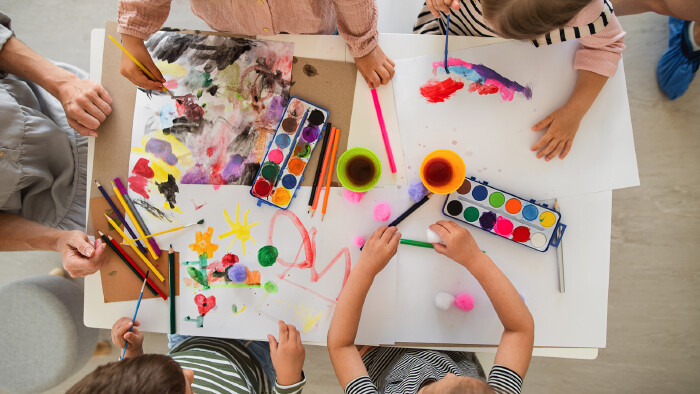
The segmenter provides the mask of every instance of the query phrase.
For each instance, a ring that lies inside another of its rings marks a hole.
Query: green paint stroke
[[[110,276],[115,276],[117,273],[117,271],[112,271],[107,274]]]
[[[264,289],[267,293],[272,294],[274,294],[278,292],[278,285],[272,281],[269,281],[264,284]]]
[[[191,267],[187,267],[187,272],[190,277],[198,283],[203,286],[204,290],[209,288],[207,281],[208,282],[202,274],[197,268],[190,266]]]
[[[234,314],[238,313],[238,308],[236,304],[233,304],[232,307],[232,311]]]
[[[271,266],[275,263],[278,256],[278,251],[276,247],[269,245],[261,248],[258,252],[258,261],[262,267],[267,267]]]
[[[204,317],[200,315],[195,318],[192,318],[188,316],[184,318],[185,321],[189,321],[196,322],[198,328],[204,327],[203,326],[203,319]]]
[[[193,90],[198,89],[210,87],[213,82],[211,78],[210,73],[197,71],[198,70],[190,70],[184,79],[183,82],[187,87]]]

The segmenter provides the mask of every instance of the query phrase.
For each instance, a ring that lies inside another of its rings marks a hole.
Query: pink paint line
[[[372,88],[371,91],[375,108],[383,139],[391,170],[391,173],[397,173],[396,165],[394,159],[392,150],[390,144],[384,120],[378,98],[377,93],[375,88]]]

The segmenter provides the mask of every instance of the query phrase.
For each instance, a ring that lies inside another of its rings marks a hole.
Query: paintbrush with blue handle
[[[137,303],[135,311],[132,320],[132,324],[128,332],[132,332],[133,330],[133,325],[135,321],[140,305],[144,291],[145,286],[147,282],[148,275],[150,274],[150,271],[147,271],[145,276]],[[121,358],[122,359],[124,358],[129,342],[125,340],[125,345]]]
[[[448,75],[449,74],[448,63],[447,65],[448,59],[448,39],[449,33],[450,17],[451,13],[450,12],[447,16],[446,27],[445,36],[444,57],[444,65],[445,71]]]

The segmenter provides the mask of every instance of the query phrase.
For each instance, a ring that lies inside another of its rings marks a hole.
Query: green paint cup
[[[381,176],[381,162],[375,153],[368,149],[360,147],[356,147],[348,150],[340,156],[336,169],[337,175],[340,182],[345,188],[354,192],[364,192],[373,188],[378,182]]]

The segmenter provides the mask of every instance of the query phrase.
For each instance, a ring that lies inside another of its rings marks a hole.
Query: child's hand
[[[305,356],[305,350],[302,344],[298,330],[292,325],[287,325],[282,320],[278,321],[279,329],[279,342],[270,334],[267,335],[269,342],[271,359],[277,375],[277,382],[279,385],[286,386],[300,382],[302,379],[302,372]]]
[[[440,18],[440,11],[446,14],[450,14],[450,9],[458,10],[460,6],[460,0],[425,0],[425,2],[430,11],[435,17]]]
[[[395,227],[380,226],[375,232],[366,242],[363,249],[357,264],[365,266],[375,275],[379,273],[388,263],[391,258],[396,254],[401,235]]]
[[[122,36],[122,44],[139,62],[155,76],[158,81],[153,81],[123,52],[121,58],[120,73],[136,85],[151,90],[162,90],[165,80],[160,71],[156,66],[142,39],[124,34]]]
[[[370,53],[362,57],[356,57],[355,60],[356,66],[368,84],[369,88],[376,88],[383,84],[387,84],[393,77],[395,64],[391,59],[386,56],[378,44]]]
[[[132,325],[131,319],[126,317],[122,317],[114,323],[111,332],[111,337],[112,341],[118,348],[123,349],[127,341],[129,342],[125,357],[134,357],[143,354],[142,345],[144,337],[142,332],[136,328],[135,328],[130,332],[128,332]],[[141,324],[136,320],[133,325],[136,327]]]
[[[437,253],[447,256],[458,263],[468,268],[469,264],[478,256],[483,253],[480,249],[469,231],[461,227],[454,222],[441,220],[430,226],[430,229],[437,233],[445,244],[435,243],[433,245]]]
[[[554,111],[544,119],[532,127],[532,131],[540,131],[546,128],[549,128],[536,144],[531,147],[531,151],[538,151],[537,156],[538,159],[544,157],[547,162],[559,154],[561,159],[565,158],[569,152],[583,116],[580,112],[565,106]]]

